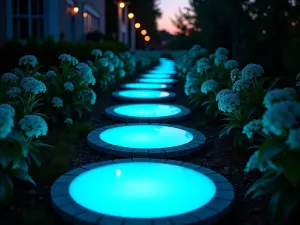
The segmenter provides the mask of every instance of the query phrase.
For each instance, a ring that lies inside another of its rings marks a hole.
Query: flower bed
[[[213,54],[209,54],[207,50],[198,45],[192,48],[188,53],[177,59],[177,69],[180,75],[185,81],[185,92],[193,106],[198,107],[206,112],[206,117],[201,119],[203,123],[211,124],[218,119],[223,125],[219,137],[230,134],[233,138],[232,146],[236,149],[247,149],[253,154],[246,165],[245,172],[247,173],[253,170],[261,171],[261,176],[249,189],[247,195],[251,195],[255,198],[265,195],[270,198],[269,202],[272,216],[281,218],[285,218],[299,209],[300,201],[300,169],[299,165],[300,157],[300,113],[299,90],[299,74],[295,80],[295,86],[280,89],[276,87],[280,78],[271,79],[266,76],[263,68],[256,64],[248,64],[242,69],[238,62],[230,58],[230,52],[224,48],[218,48]]]
[[[40,150],[46,148],[51,148],[44,151],[51,151],[60,142],[52,140],[50,145],[41,141],[52,139],[43,138],[50,133],[57,138],[67,137],[67,135],[60,137],[53,135],[61,130],[68,131],[67,127],[71,127],[77,135],[75,125],[82,122],[82,118],[85,113],[91,111],[93,106],[97,100],[97,92],[106,90],[109,86],[126,77],[130,77],[140,70],[144,70],[156,62],[156,58],[147,58],[143,60],[134,57],[131,53],[127,52],[121,53],[117,55],[110,51],[103,52],[98,49],[94,49],[91,53],[90,60],[85,63],[79,61],[74,57],[68,54],[61,54],[58,58],[60,63],[55,66],[45,65],[52,70],[45,71],[43,66],[40,66],[36,57],[32,55],[27,55],[20,58],[18,63],[19,67],[1,76],[0,93],[0,197],[0,203],[8,203],[11,199],[13,195],[13,187],[15,182],[26,181],[34,185],[36,184],[30,174],[32,168],[36,169],[44,162]],[[74,141],[74,137],[69,139]]]

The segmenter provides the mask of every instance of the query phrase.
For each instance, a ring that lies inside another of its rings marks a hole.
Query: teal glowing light
[[[175,165],[158,163],[144,162],[131,162],[129,163],[123,163],[104,166],[90,170],[76,177],[70,184],[69,191],[71,198],[78,204],[91,211],[101,214],[118,217],[146,219],[168,217],[184,214],[205,206],[215,195],[216,191],[216,187],[213,181],[206,176],[194,170]]]
[[[147,99],[156,98],[166,97],[170,95],[169,92],[154,90],[122,90],[124,91],[120,91],[119,94],[121,96],[129,98],[143,98]]]
[[[149,70],[148,73],[155,74],[172,74],[176,73],[176,71],[172,69],[157,69],[153,70]]]
[[[141,78],[137,80],[139,81],[137,82],[148,83],[164,83],[164,84],[168,83],[172,83],[176,82],[176,79],[166,78]]]
[[[181,112],[182,110],[178,107],[170,105],[164,104],[128,104],[130,105],[125,105],[117,107],[114,110],[116,113],[124,116],[137,117],[149,118],[166,117],[175,115]]]
[[[182,129],[177,128],[169,126],[157,125],[126,125],[108,129],[102,132],[99,136],[100,139],[105,142],[114,145],[129,148],[147,149],[160,148],[165,148],[178,146],[186,144],[193,140],[193,135],[189,132]]]
[[[160,84],[150,83],[152,84],[146,83],[127,83],[129,84],[124,84],[123,87],[133,89],[163,89],[167,88],[167,85],[165,84]]]
[[[168,78],[172,78],[172,75],[166,74],[145,74],[141,76],[144,78],[161,78],[165,79]]]

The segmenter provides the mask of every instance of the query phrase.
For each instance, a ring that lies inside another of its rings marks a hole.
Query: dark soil
[[[233,205],[231,213],[224,219],[216,224],[223,225],[227,224],[234,225],[278,225],[283,223],[274,223],[267,214],[267,206],[268,202],[265,198],[261,198],[253,200],[243,198],[249,186],[259,177],[259,174],[253,173],[245,174],[243,171],[250,154],[243,150],[234,150],[231,146],[231,137],[226,137],[219,140],[218,135],[220,129],[220,125],[212,125],[208,128],[204,129],[200,129],[197,125],[199,121],[204,119],[199,111],[195,111],[188,119],[178,122],[178,124],[200,130],[206,135],[207,141],[200,152],[184,157],[175,158],[175,160],[185,161],[201,165],[220,173],[228,179],[233,185],[236,192],[236,199]],[[52,210],[50,202],[49,193],[51,185],[40,186],[35,190],[17,193],[14,205],[8,210],[3,211],[0,215],[0,220],[2,225],[15,224],[24,224],[21,219],[22,210],[31,207],[31,201],[35,202],[36,208],[45,210],[47,218],[51,218],[42,225],[55,225],[66,224],[58,218]],[[71,161],[71,166],[75,168],[81,165],[104,160],[115,159],[116,157],[99,153],[90,149],[86,144],[86,136],[77,142],[78,154]],[[98,96],[98,101],[90,118],[95,127],[100,127],[118,123],[120,122],[108,119],[103,113],[108,106],[119,104],[111,98],[110,93],[102,96]],[[177,99],[174,103],[188,106],[187,98],[183,91],[183,86],[180,82],[171,90],[177,93]],[[115,85],[110,92],[114,89],[117,90],[119,86]],[[48,221],[55,221],[54,223]]]

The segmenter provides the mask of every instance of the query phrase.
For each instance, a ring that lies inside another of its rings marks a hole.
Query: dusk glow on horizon
[[[161,10],[162,14],[162,16],[159,20],[158,18],[158,29],[161,30],[165,30],[172,34],[176,33],[176,29],[172,23],[170,19],[172,18],[173,19],[175,18],[175,14],[177,14],[179,10],[179,8],[183,8],[182,9],[187,6],[189,6],[189,4],[188,0],[160,0],[160,2],[159,6]]]

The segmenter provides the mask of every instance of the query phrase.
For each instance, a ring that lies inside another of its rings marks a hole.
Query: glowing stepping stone
[[[114,119],[126,122],[149,122],[147,121],[156,122],[168,122],[182,120],[191,113],[188,108],[179,105],[161,104],[128,104],[126,105],[120,105],[108,107],[105,111],[106,115]]]
[[[177,80],[176,79],[168,78],[139,78],[141,79],[137,79],[136,82],[147,83],[154,83],[169,84],[173,84],[177,83]]]
[[[209,169],[198,166],[198,165],[169,160],[162,160],[140,159],[132,158],[134,159],[113,160],[90,164],[80,167],[69,172],[57,179],[51,188],[51,199],[52,205],[56,213],[63,219],[68,222],[75,224],[121,225],[152,224],[201,224],[211,224],[211,220],[215,222],[227,215],[234,198],[234,189],[228,180],[219,174]]]
[[[162,124],[157,125],[157,124],[120,124],[101,128],[95,130],[88,135],[88,145],[95,150],[124,157],[153,157],[164,158],[173,157],[190,154],[199,150],[201,150],[201,146],[205,143],[206,138],[202,133],[196,130],[181,126]]]
[[[145,90],[139,89],[141,90],[126,90],[116,91],[112,93],[112,96],[116,99],[121,101],[130,102],[166,102],[170,101],[175,100],[176,96],[177,95],[173,92],[162,91],[156,90]]]
[[[161,89],[169,89],[173,86],[165,84],[146,83],[126,83],[128,84],[123,84],[122,83],[121,88],[126,89],[158,89],[156,90]]]

